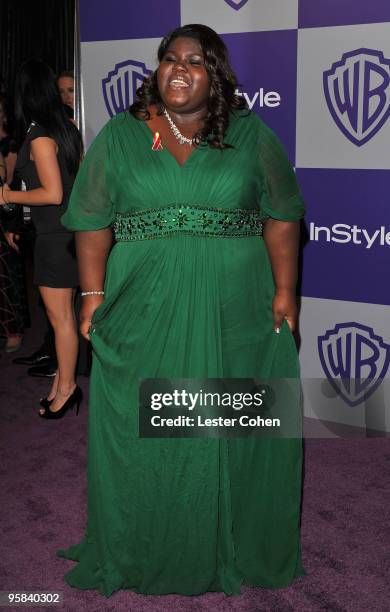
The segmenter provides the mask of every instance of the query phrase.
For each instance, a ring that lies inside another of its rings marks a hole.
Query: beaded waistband
[[[129,241],[156,238],[172,234],[190,234],[202,236],[209,236],[232,237],[262,235],[263,224],[260,210],[231,209],[233,210],[187,205],[170,205],[159,209],[148,209],[131,213],[117,213],[115,222],[113,224],[114,233],[116,241]]]

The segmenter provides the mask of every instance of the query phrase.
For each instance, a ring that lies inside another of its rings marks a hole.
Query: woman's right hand
[[[8,184],[4,183],[5,184],[2,184],[0,192],[0,205],[5,205],[10,204],[9,198],[9,194],[7,197],[7,200],[5,196],[6,193],[11,191],[11,190]]]
[[[81,298],[83,301],[82,306],[80,312],[80,333],[82,337],[89,341],[90,339],[89,331],[92,321],[92,317],[95,311],[105,299],[101,296],[84,296]]]

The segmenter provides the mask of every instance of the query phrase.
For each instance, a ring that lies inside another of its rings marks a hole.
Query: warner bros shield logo
[[[114,69],[102,80],[102,85],[104,101],[108,112],[111,117],[126,110],[133,102],[136,96],[136,90],[142,85],[144,78],[152,74],[151,70],[147,69],[144,63],[132,60],[126,60],[115,65]]]
[[[246,3],[247,5],[248,0],[225,0],[226,3],[231,7],[236,10],[240,10]]]
[[[337,325],[322,336],[318,336],[318,347],[321,364],[330,383],[337,393],[351,406],[356,406],[373,394],[382,381],[389,367],[390,359],[390,345],[385,343],[381,337],[375,334],[372,328],[355,322],[348,322]]]
[[[331,68],[323,73],[323,84],[326,101],[330,112],[336,124],[344,135],[356,146],[362,146],[372,138],[384,125],[390,114],[390,60],[385,58],[381,51],[364,48],[360,48],[344,54],[340,61],[336,61]]]

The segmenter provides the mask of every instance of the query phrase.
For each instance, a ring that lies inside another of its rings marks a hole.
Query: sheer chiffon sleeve
[[[274,219],[284,221],[297,221],[303,217],[305,213],[305,208],[304,203],[296,177],[294,170],[288,158],[285,150],[281,142],[272,130],[263,123],[260,138],[260,157],[262,169],[264,174],[265,192],[262,199],[261,207],[268,216]]]
[[[80,166],[71,194],[67,210],[61,218],[61,223],[68,229],[72,231],[91,231],[106,228],[114,222],[115,212],[113,202],[110,196],[109,178],[110,156],[109,146],[110,142],[110,122],[100,132],[89,148],[85,157]]]

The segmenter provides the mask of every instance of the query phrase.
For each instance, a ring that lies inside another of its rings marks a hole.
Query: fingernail
[[[276,329],[275,327],[275,331],[278,335],[280,333],[280,329],[278,326]]]

